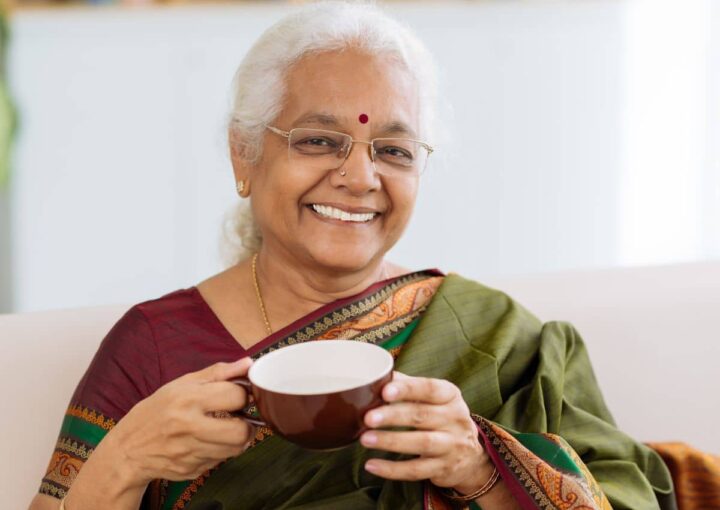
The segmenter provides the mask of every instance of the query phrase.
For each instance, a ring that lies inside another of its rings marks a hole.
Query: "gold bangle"
[[[468,502],[476,499],[488,493],[496,484],[499,478],[499,471],[495,465],[493,472],[487,482],[477,490],[471,494],[465,495],[459,493],[453,489],[446,489],[444,492],[447,497],[454,501]]]
[[[60,501],[60,505],[58,510],[66,510],[65,505],[65,497],[63,497]]]

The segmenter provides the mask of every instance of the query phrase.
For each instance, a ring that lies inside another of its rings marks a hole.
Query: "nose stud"
[[[340,169],[339,173],[342,177],[346,176],[346,170],[342,169]]]

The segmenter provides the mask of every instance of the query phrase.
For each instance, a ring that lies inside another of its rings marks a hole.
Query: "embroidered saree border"
[[[381,286],[374,286],[368,291],[354,298],[342,301],[340,305],[329,304],[313,314],[314,318],[304,324],[297,322],[290,326],[294,330],[288,332],[288,327],[258,344],[258,350],[250,349],[251,356],[256,359],[265,354],[286,346],[312,340],[342,338],[379,343],[393,336],[422,313],[444,278],[431,271],[421,271],[402,276]]]
[[[115,421],[94,410],[78,405],[71,405],[67,410],[62,424],[60,434],[44,477],[38,492],[58,498],[63,498],[85,462],[92,453],[99,442],[115,424]]]
[[[552,434],[519,434],[515,436],[496,425],[477,415],[473,415],[485,444],[487,450],[500,472],[504,482],[524,509],[559,510],[612,510],[609,502],[587,468],[574,451],[560,438]]]

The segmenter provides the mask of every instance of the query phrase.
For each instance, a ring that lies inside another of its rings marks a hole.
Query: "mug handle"
[[[244,410],[239,410],[229,413],[232,415],[240,418],[253,425],[258,426],[267,426],[266,422],[250,415]],[[247,377],[240,377],[238,378],[227,381],[241,386],[247,391],[248,395],[252,395],[252,384]]]

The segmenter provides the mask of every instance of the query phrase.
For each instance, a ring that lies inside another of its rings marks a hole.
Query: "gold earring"
[[[244,180],[239,180],[236,184],[236,189],[238,194],[241,198],[245,198],[249,196],[250,194],[250,187],[249,183]]]

